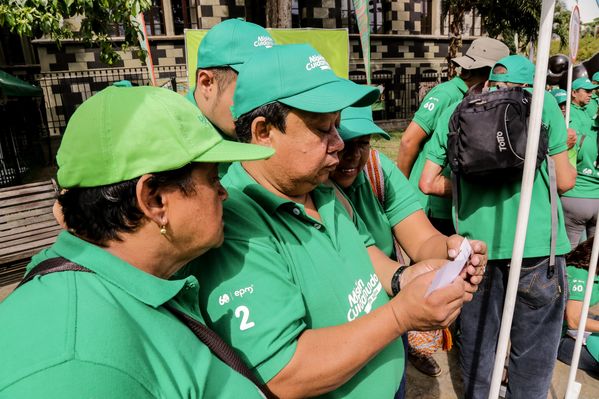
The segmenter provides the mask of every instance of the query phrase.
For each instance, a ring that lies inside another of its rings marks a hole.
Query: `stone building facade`
[[[440,80],[447,65],[445,60],[448,50],[447,20],[441,21],[441,0],[370,0],[371,28],[371,65],[374,83],[385,85],[386,97],[384,112],[376,114],[381,119],[407,118],[418,104],[418,92],[423,86]],[[53,40],[34,40],[30,50],[37,61],[38,81],[44,91],[49,131],[49,135],[61,135],[68,119],[78,104],[111,82],[120,79],[129,79],[144,85],[148,80],[147,71],[135,51],[121,52],[122,61],[111,67],[100,62],[99,49],[87,47],[75,41],[63,41],[59,49]],[[153,61],[159,81],[173,80],[180,92],[186,90],[186,73],[183,31],[187,28],[207,29],[227,18],[240,17],[264,25],[264,2],[255,0],[153,0],[155,6],[145,15]],[[350,78],[359,82],[364,81],[364,64],[351,0],[292,0],[292,18],[294,27],[334,28],[347,28],[350,33]],[[473,38],[481,34],[480,17],[466,16],[464,43],[466,47]],[[0,69],[4,62],[0,47]]]

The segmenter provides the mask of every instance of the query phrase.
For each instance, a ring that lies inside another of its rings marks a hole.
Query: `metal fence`
[[[42,89],[44,94],[47,125],[49,134],[53,136],[62,134],[70,117],[81,103],[99,91],[119,80],[128,80],[135,85],[147,85],[150,80],[147,68],[143,67],[129,68],[95,69],[77,72],[53,72],[40,74],[36,77],[39,85]],[[162,66],[154,67],[158,84],[167,86],[175,91],[183,83],[187,83],[187,74],[185,65],[177,65],[173,66]]]

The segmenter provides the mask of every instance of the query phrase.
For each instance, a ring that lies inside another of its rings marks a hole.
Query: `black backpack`
[[[503,89],[466,96],[455,110],[450,119],[447,149],[448,162],[451,169],[457,176],[474,182],[495,184],[499,182],[520,180],[522,176],[526,147],[528,123],[532,94],[520,87]],[[536,164],[537,170],[546,158],[548,149],[548,138],[546,129],[542,127]]]

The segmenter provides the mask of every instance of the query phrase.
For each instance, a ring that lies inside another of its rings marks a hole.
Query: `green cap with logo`
[[[239,74],[233,100],[232,113],[235,119],[263,105],[277,101],[294,108],[310,112],[320,113],[337,112],[349,106],[368,106],[375,102],[381,94],[377,88],[363,85],[359,85],[335,75],[326,59],[311,46],[307,44],[277,45],[270,50],[255,55],[247,61]]]
[[[559,106],[567,101],[567,94],[566,90],[560,89],[554,89],[549,92],[554,96]]]
[[[506,73],[501,74],[490,72],[489,81],[504,82],[533,85],[534,79],[535,65],[526,57],[519,55],[510,55],[499,60],[494,66],[494,68],[498,66],[503,66],[507,69]]]
[[[340,126],[338,130],[341,137],[344,141],[352,140],[352,139],[363,136],[377,134],[390,141],[390,137],[387,133],[374,123],[372,115],[372,108],[368,106],[366,107],[349,107],[344,109],[341,113],[341,117]]]
[[[168,89],[148,86],[134,87],[119,87],[111,86],[101,91],[87,100],[78,108],[69,121],[57,155],[58,171],[58,181],[62,188],[83,187],[94,187],[122,182],[150,173],[178,169],[192,162],[224,162],[263,159],[272,155],[274,151],[268,147],[225,141],[200,111],[180,95]]]
[[[580,90],[578,89],[593,90],[599,87],[599,86],[592,83],[590,79],[586,77],[580,77],[572,82],[572,90]]]
[[[592,76],[591,80],[594,82],[599,82],[599,71],[595,73]]]
[[[202,40],[198,49],[197,58],[197,68],[221,67],[228,66],[237,71],[255,52],[270,48],[274,46],[274,41],[268,32],[261,26],[239,19],[230,19],[217,24],[208,31]]]

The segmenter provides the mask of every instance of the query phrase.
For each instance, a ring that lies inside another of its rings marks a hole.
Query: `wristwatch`
[[[409,267],[407,266],[400,266],[395,272],[392,277],[391,280],[391,287],[392,295],[395,296],[399,293],[401,289],[400,284],[401,276],[404,271]]]

